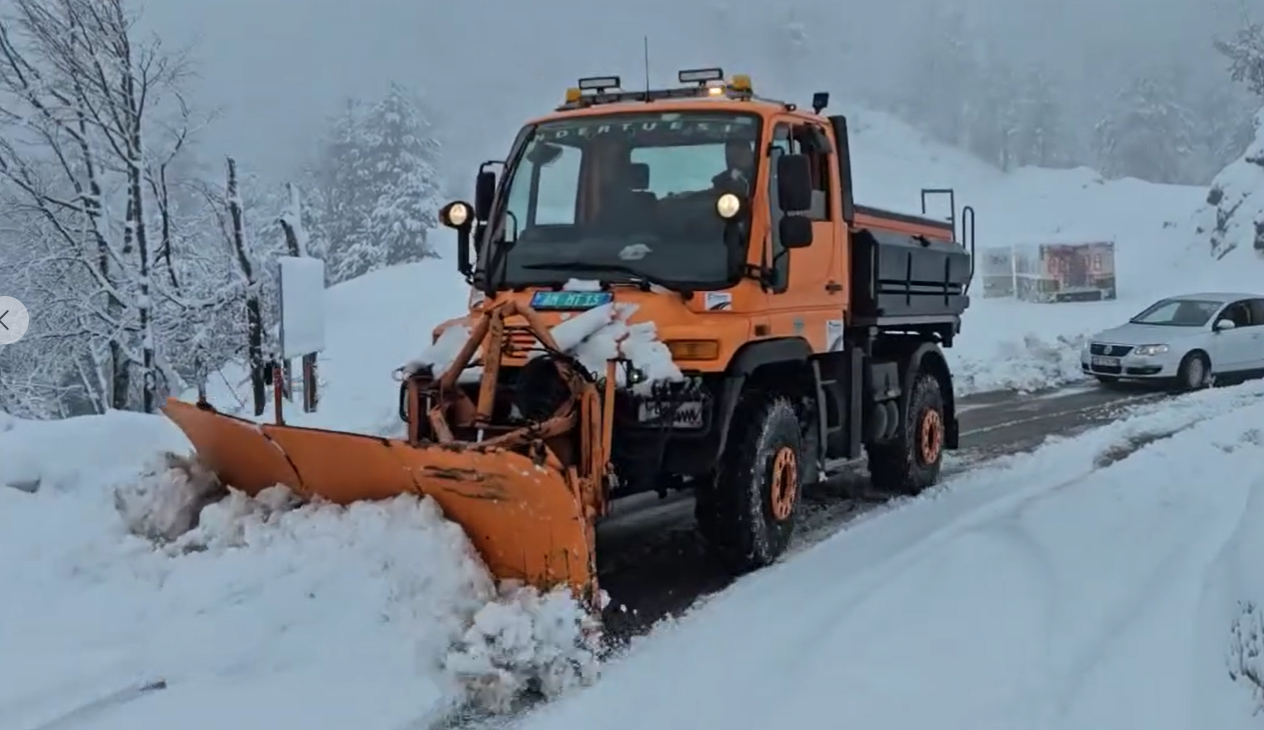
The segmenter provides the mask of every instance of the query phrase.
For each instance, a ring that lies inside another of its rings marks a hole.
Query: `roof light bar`
[[[709,81],[718,80],[722,80],[724,76],[721,68],[705,68],[701,69],[692,69],[679,71],[678,76],[678,81],[683,84],[688,83],[695,83],[704,84]]]
[[[606,77],[593,77],[581,78],[578,82],[578,87],[582,90],[592,90],[601,91],[609,89],[621,88],[621,79],[617,76],[608,76]]]

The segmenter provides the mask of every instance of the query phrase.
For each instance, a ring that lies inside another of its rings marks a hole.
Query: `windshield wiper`
[[[598,281],[604,285],[623,283],[639,286],[643,291],[650,291],[651,284],[675,291],[680,291],[677,287],[659,278],[645,275],[633,268],[621,265],[607,264],[596,264],[580,262],[557,262],[555,263],[527,264],[520,267],[529,270],[543,270],[548,269],[561,271],[578,272],[584,271],[593,272],[616,272],[626,275],[618,279],[602,278]]]

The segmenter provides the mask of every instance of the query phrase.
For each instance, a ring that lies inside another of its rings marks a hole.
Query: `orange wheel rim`
[[[938,411],[933,409],[925,412],[921,420],[920,429],[920,450],[923,464],[929,464],[934,463],[941,452],[943,441],[943,424],[942,417]]]
[[[772,472],[771,499],[771,510],[774,517],[779,521],[787,519],[791,514],[797,495],[797,460],[795,450],[790,447],[782,447],[777,453],[774,460]]]

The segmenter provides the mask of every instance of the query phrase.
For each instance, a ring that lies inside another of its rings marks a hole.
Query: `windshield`
[[[1130,320],[1131,323],[1153,325],[1197,327],[1204,326],[1221,307],[1221,302],[1202,300],[1176,299],[1160,300]]]
[[[622,114],[553,121],[538,125],[530,134],[517,161],[506,173],[503,239],[515,243],[504,256],[503,286],[561,283],[573,278],[594,280],[644,278],[658,283],[718,287],[729,281],[745,259],[744,231],[740,231],[743,245],[726,246],[725,223],[714,210],[718,195],[730,190],[749,196],[755,172],[755,148],[761,126],[758,115],[708,112]]]

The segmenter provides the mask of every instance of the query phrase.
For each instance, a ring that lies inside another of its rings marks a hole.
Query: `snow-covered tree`
[[[40,313],[24,344],[39,349],[39,359],[48,365],[40,379],[59,385],[73,378],[97,407],[153,409],[175,374],[163,348],[164,328],[178,322],[184,327],[200,312],[212,310],[215,302],[189,299],[178,289],[173,250],[177,242],[168,174],[197,125],[180,89],[188,69],[184,56],[166,52],[157,38],[141,38],[124,0],[9,0],[0,18],[0,154],[0,180],[26,236],[17,261],[25,270],[24,290]]]
[[[369,169],[375,176],[374,189],[379,191],[369,218],[369,230],[385,249],[385,264],[390,265],[437,256],[426,240],[426,232],[438,226],[438,210],[443,205],[437,169],[440,149],[430,124],[419,103],[398,83],[391,83],[386,97],[371,110],[365,123],[366,159]]]
[[[1215,48],[1229,60],[1229,74],[1235,82],[1243,83],[1252,93],[1264,97],[1264,23],[1249,23],[1230,39],[1219,39],[1214,42]]]
[[[325,259],[333,282],[346,280],[382,267],[436,256],[426,239],[426,233],[437,226],[437,211],[441,206],[442,184],[438,170],[441,149],[421,103],[400,84],[392,82],[385,97],[372,106],[350,99],[330,127],[313,173],[311,229],[325,244]]]
[[[1121,91],[1114,100],[1114,106],[1095,126],[1095,149],[1101,171],[1109,177],[1131,176],[1153,182],[1166,183],[1180,182],[1195,151],[1199,121],[1184,97],[1182,79],[1179,74],[1168,72],[1139,77]]]
[[[1013,144],[1014,154],[1018,164],[1045,167],[1057,167],[1069,163],[1064,128],[1065,118],[1053,80],[1045,67],[1033,64],[1027,68],[1019,78],[1019,122]]]
[[[892,101],[898,112],[940,140],[966,148],[971,145],[970,119],[977,118],[976,109],[982,105],[975,93],[982,71],[972,33],[963,11],[937,6],[922,25],[921,36],[908,48],[909,63],[904,80]]]
[[[1195,139],[1195,155],[1188,167],[1187,180],[1199,184],[1209,183],[1216,174],[1239,157],[1255,137],[1254,118],[1261,101],[1244,90],[1226,84],[1201,84],[1196,88],[1192,104],[1199,121]]]

